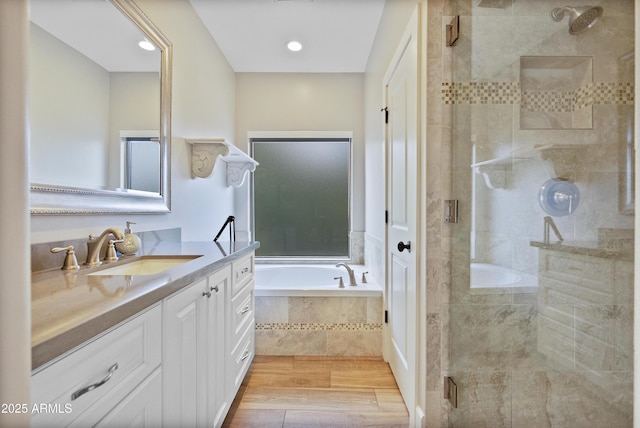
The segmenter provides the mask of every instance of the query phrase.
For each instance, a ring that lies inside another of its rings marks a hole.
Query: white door
[[[417,211],[418,113],[417,27],[416,19],[412,19],[391,63],[385,78],[386,105],[388,109],[387,138],[387,207],[388,213],[387,236],[387,285],[388,335],[390,343],[387,357],[412,419],[415,408],[416,392],[416,318],[417,304],[416,258],[417,246],[416,215]]]

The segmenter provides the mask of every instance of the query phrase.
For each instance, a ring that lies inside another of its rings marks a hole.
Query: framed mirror
[[[44,215],[131,213],[162,213],[170,211],[171,65],[172,61],[171,43],[131,0],[87,1],[61,0],[31,0],[30,93],[29,97],[30,137],[31,215]],[[131,141],[145,140],[155,155],[137,155],[135,162],[146,167],[143,173],[132,162]],[[145,175],[154,182],[139,189],[130,184],[141,180],[132,180],[132,174]],[[145,40],[156,48],[155,53],[142,50],[137,44]]]

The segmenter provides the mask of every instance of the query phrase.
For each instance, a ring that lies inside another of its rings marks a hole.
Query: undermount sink
[[[164,256],[143,256],[131,262],[126,262],[91,273],[88,275],[99,275],[103,276],[108,275],[150,275],[159,273],[171,268],[181,265],[202,256],[197,255],[173,256],[168,255]]]

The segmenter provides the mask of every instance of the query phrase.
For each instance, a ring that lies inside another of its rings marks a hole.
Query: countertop
[[[259,242],[165,242],[141,249],[135,256],[123,256],[117,264],[125,263],[127,259],[134,260],[138,257],[147,255],[200,256],[183,264],[153,275],[133,275],[93,276],[88,274],[115,266],[111,263],[96,267],[81,266],[81,270],[66,272],[58,268],[33,273],[31,286],[32,336],[32,370],[39,368],[86,341],[116,326],[128,318],[155,305],[168,296],[258,248]]]
[[[633,243],[624,242],[616,244],[610,242],[606,243],[595,241],[566,241],[547,243],[536,241],[531,241],[530,245],[538,248],[576,254],[627,261],[634,261]]]

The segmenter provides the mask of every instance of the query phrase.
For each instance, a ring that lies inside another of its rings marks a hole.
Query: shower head
[[[603,9],[598,6],[579,6],[575,7],[571,6],[564,6],[566,7],[554,8],[551,12],[551,18],[557,22],[561,21],[564,17],[565,12],[569,14],[569,34],[574,35],[580,33],[592,27],[598,19],[603,14]]]

